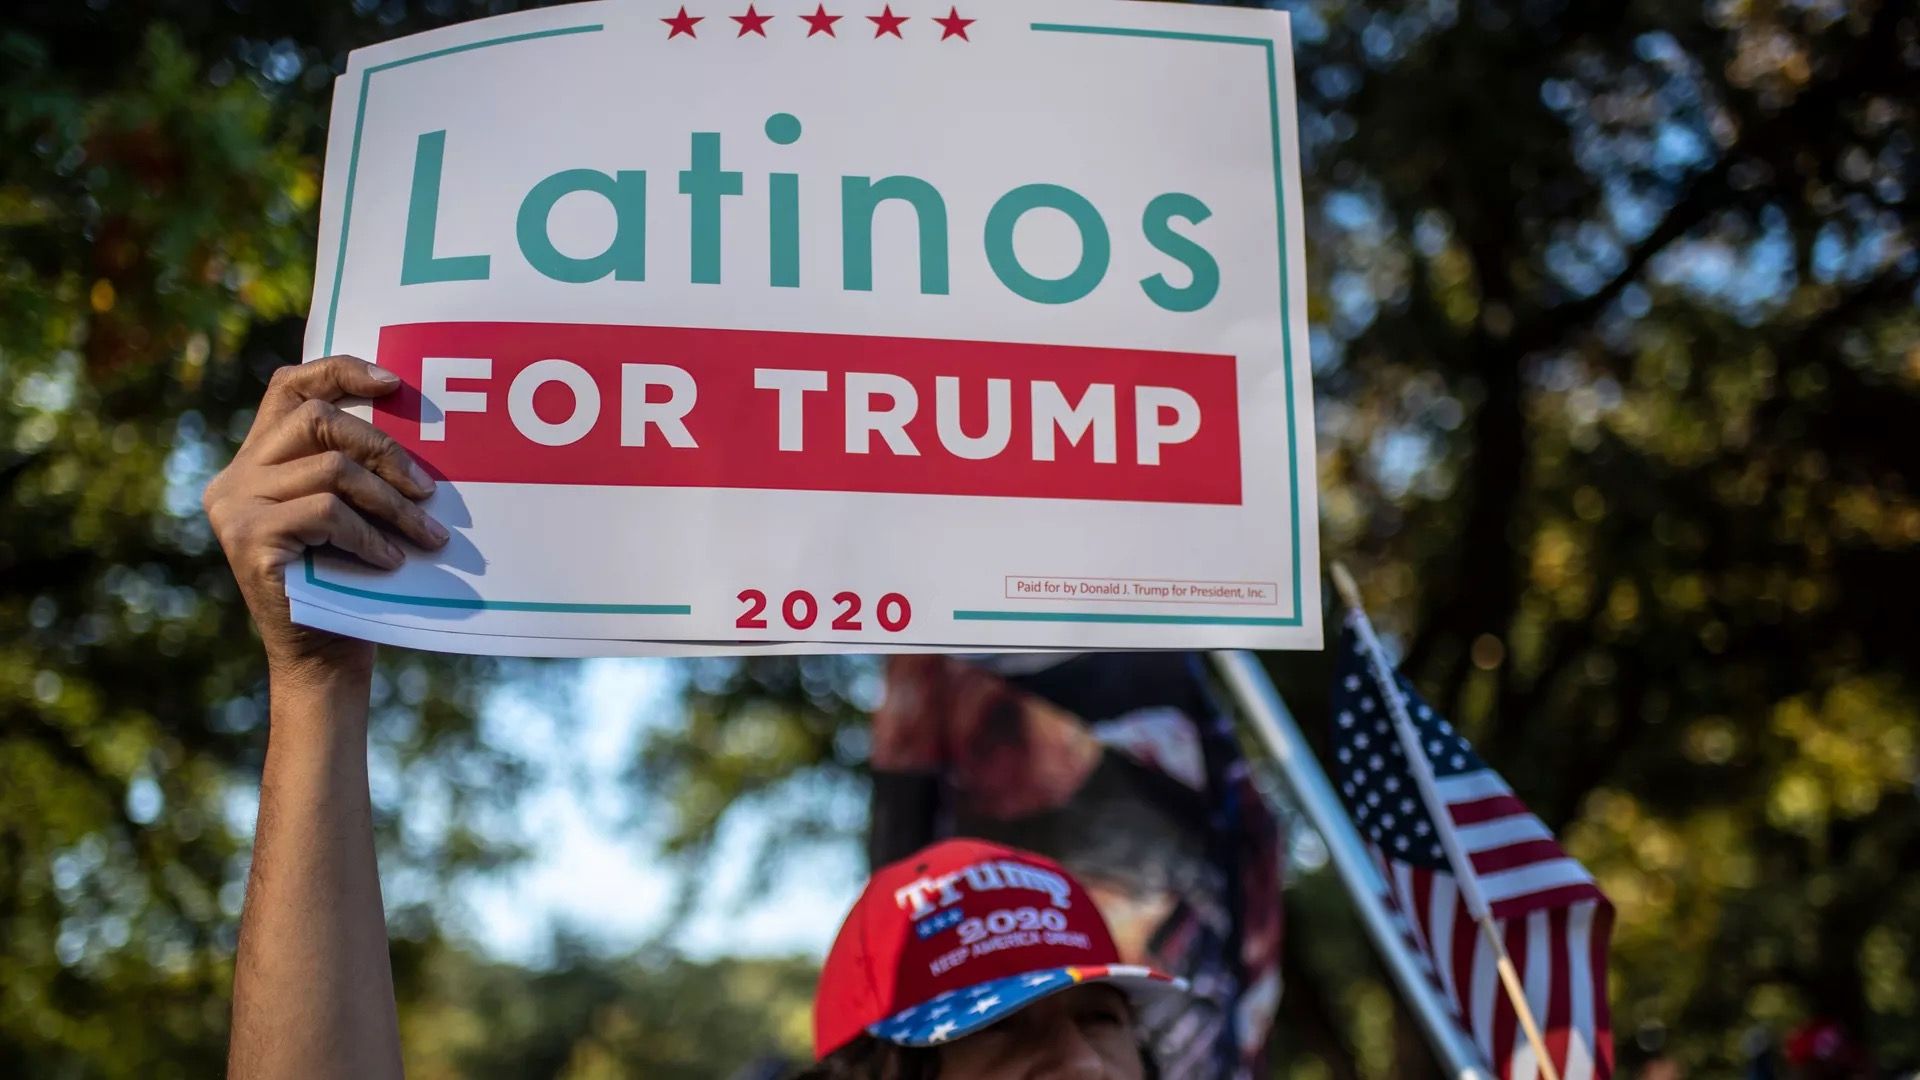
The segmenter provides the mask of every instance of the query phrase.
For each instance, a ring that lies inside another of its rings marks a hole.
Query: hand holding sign
[[[894,4],[891,30],[837,36],[773,9],[735,36],[700,35],[700,10],[663,22],[622,4],[581,4],[466,24],[354,53],[336,98],[309,351],[371,355],[403,385],[375,403],[370,422],[441,481],[425,507],[457,529],[452,546],[389,571],[322,556],[301,561],[287,585],[304,618],[383,640],[473,651],[621,652],[666,642],[819,648],[1318,646],[1312,440],[1286,18],[1275,13],[1068,0],[988,0],[960,15]]]
[[[281,582],[282,572],[314,546],[329,546],[387,570],[399,567],[406,556],[381,525],[431,551],[445,545],[449,533],[415,504],[432,493],[434,482],[393,439],[335,405],[347,397],[382,398],[399,388],[398,376],[355,358],[342,356],[276,371],[247,437],[231,463],[207,485],[202,502],[261,633],[271,663],[295,663],[321,652],[350,653],[370,663],[370,646],[293,626]]]

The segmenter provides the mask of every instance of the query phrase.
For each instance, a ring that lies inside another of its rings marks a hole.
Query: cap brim
[[[1186,981],[1144,966],[1122,965],[1090,965],[1036,970],[949,991],[922,1004],[900,1012],[868,1028],[868,1033],[883,1041],[907,1047],[932,1047],[971,1035],[1040,1000],[1079,985],[1099,983],[1114,985],[1139,1003],[1166,994],[1185,995],[1190,990]]]

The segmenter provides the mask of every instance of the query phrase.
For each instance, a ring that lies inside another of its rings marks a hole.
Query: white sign
[[[369,414],[443,481],[426,508],[454,532],[452,544],[389,573],[319,555],[287,576],[297,612],[378,640],[473,652],[534,651],[564,655],[688,648],[1002,648],[1320,647],[1317,524],[1294,97],[1287,18],[1281,13],[1100,0],[806,0],[584,3],[474,22],[355,51],[335,93],[308,358],[351,352],[397,372],[405,385]]]

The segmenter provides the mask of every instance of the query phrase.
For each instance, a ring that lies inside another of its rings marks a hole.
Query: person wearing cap
[[[255,841],[236,957],[229,1062],[230,1078],[398,1080],[403,1074],[388,941],[376,863],[367,767],[367,730],[374,655],[372,644],[292,624],[282,577],[312,547],[328,545],[389,568],[406,557],[388,530],[430,550],[445,545],[448,532],[419,508],[435,484],[392,438],[337,407],[341,399],[385,397],[400,385],[392,373],[344,355],[276,371],[242,448],[207,488],[202,501],[261,637],[268,664],[270,733],[262,774]],[[1153,994],[1182,992],[1184,984],[1148,969],[1122,965],[1108,929],[1083,888],[1053,862],[1032,854],[974,841],[949,841],[877,872],[844,925],[823,972],[816,1003],[814,1076],[865,1080],[1105,1078],[1132,1080],[1156,1075],[1135,1031],[1133,1003]]]
[[[1080,883],[1051,859],[979,840],[955,839],[936,843],[875,873],[843,923],[824,966],[814,1003],[815,1068],[805,1076],[822,1080],[912,1080],[937,1076],[942,1080],[1141,1080],[1158,1075],[1152,1056],[1135,1027],[1138,1006],[1154,996],[1186,993],[1186,983],[1150,968],[1123,964],[1105,921]]]

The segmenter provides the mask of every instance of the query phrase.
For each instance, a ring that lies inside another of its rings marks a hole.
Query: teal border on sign
[[[1303,624],[1298,463],[1291,325],[1288,304],[1290,289],[1276,61],[1273,40],[1263,38],[1118,27],[1044,23],[1032,23],[1029,28],[1036,32],[1129,37],[1257,47],[1265,51],[1271,144],[1279,246],[1280,310],[1282,326],[1283,375],[1285,382],[1293,576],[1294,617],[1259,617],[1058,612],[1010,610],[954,610],[952,617],[957,621],[991,621],[1176,625],[1203,625],[1296,627]]]
[[[351,586],[319,579],[315,572],[313,556],[310,551],[304,556],[304,581],[314,587],[341,594],[368,599],[401,601],[411,605],[446,609],[527,611],[648,615],[690,615],[692,611],[690,604],[616,604],[515,601],[490,601],[468,598],[412,596],[388,593]]]
[[[501,37],[437,50],[369,67],[363,73],[359,96],[345,192],[340,236],[323,345],[323,354],[331,355],[340,291],[343,279],[354,194],[367,104],[373,75],[379,72],[438,58],[495,46],[545,38],[597,32],[605,28],[602,23],[575,26]]]
[[[340,235],[322,352],[331,355],[339,300],[344,270],[366,110],[373,76],[380,72],[438,58],[491,47],[539,39],[598,32],[604,29],[604,24],[587,24],[500,37],[436,50],[368,67],[363,73],[347,177]],[[641,615],[691,615],[690,604],[636,604],[493,601],[467,598],[422,596],[382,592],[323,580],[318,577],[311,552],[304,557],[304,581],[313,587],[343,595],[441,609],[523,611]]]

